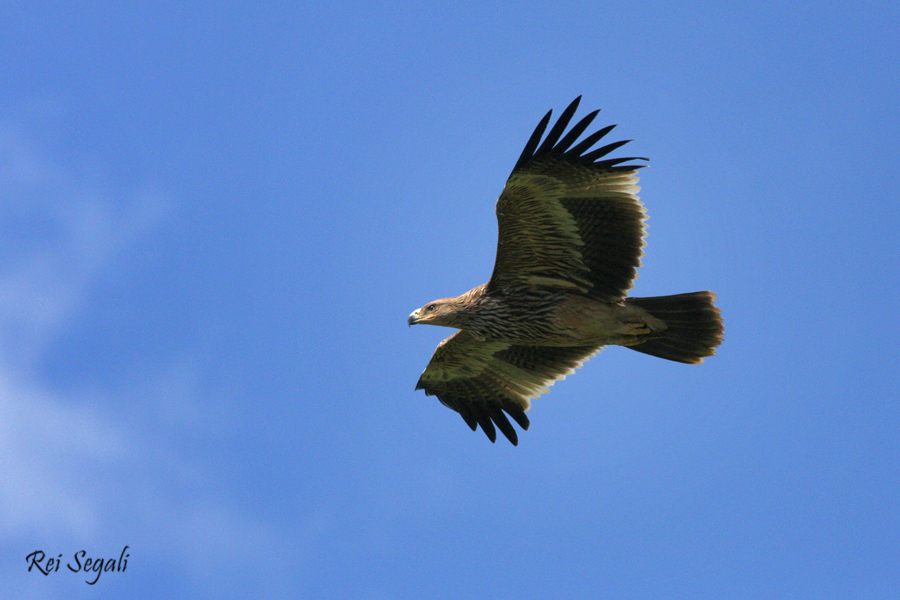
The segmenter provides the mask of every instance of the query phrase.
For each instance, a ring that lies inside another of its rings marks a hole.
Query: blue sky
[[[898,384],[898,114],[900,13],[895,3],[505,3],[195,3],[3,2],[0,13],[0,342],[0,576],[14,597],[273,598],[893,598],[900,592],[900,392]],[[726,321],[726,342],[703,366],[689,367],[610,347],[534,403],[518,448],[469,431],[460,417],[412,388],[446,329],[406,327],[407,314],[431,299],[459,294],[489,278],[497,239],[493,205],[530,132],[550,107],[558,112],[580,94],[583,113],[602,107],[597,124],[620,123],[612,137],[636,140],[626,151],[652,160],[641,173],[641,196],[650,215],[648,246],[634,296],[714,289]],[[129,546],[127,569],[87,586],[81,574],[27,572],[27,553],[116,557]]]

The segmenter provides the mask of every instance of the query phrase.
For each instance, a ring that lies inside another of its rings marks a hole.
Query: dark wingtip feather
[[[473,432],[477,429],[477,422],[471,413],[466,407],[460,406],[457,411]]]
[[[506,412],[511,416],[522,429],[527,431],[530,425],[530,421],[524,411],[520,406],[510,403],[503,407]]]
[[[496,426],[513,445],[517,447],[518,441],[517,434],[501,408],[493,405],[488,406],[488,412],[489,416],[493,421]]]
[[[623,158],[610,159],[593,163],[597,167],[614,171],[628,171],[635,170],[646,167],[648,165],[637,165],[631,164],[624,165],[620,164],[635,160],[640,160],[649,162],[649,158],[643,157],[621,157]]]
[[[493,422],[488,418],[481,422],[480,423],[482,429],[492,443],[496,443],[496,431]]]
[[[479,401],[453,399],[438,396],[442,403],[459,414],[472,431],[476,431],[479,425],[491,442],[496,442],[497,437],[496,430],[499,429],[503,434],[514,446],[518,446],[518,438],[517,433],[507,417],[507,413],[524,430],[528,430],[530,423],[521,406],[509,400],[496,404]]]
[[[496,431],[490,416],[487,411],[485,406],[473,404],[471,406],[474,418],[478,423],[491,442],[496,442]]]
[[[556,149],[561,152],[567,152],[567,150],[575,141],[587,128],[593,121],[600,111],[599,108],[584,117],[568,132],[564,138],[560,140],[556,146]]]
[[[581,159],[587,162],[594,163],[598,159],[608,154],[633,140],[622,140],[620,141],[611,143],[582,155]]]
[[[613,124],[602,128],[586,137],[586,138],[567,151],[567,154],[574,157],[578,157],[591,148],[596,143],[614,129],[617,125]]]
[[[550,110],[539,123],[530,137],[513,170],[515,171],[530,160],[535,152],[552,115],[552,110]]]
[[[535,155],[543,154],[551,151],[554,147],[568,125],[580,102],[581,96],[579,96],[564,110],[538,149],[536,150]]]
[[[573,126],[571,130],[563,135],[579,105],[582,96],[579,96],[564,110],[541,144],[541,139],[552,115],[552,111],[548,112],[540,122],[529,139],[513,169],[513,173],[524,167],[531,161],[550,154],[558,154],[580,164],[597,168],[617,171],[632,170],[639,168],[644,165],[634,165],[616,166],[631,160],[649,160],[641,157],[631,157],[606,161],[597,160],[633,140],[620,141],[612,143],[595,150],[589,150],[592,146],[611,131],[615,125],[605,127],[589,135],[583,140],[572,146],[577,139],[588,127],[599,112],[599,110],[590,113]]]

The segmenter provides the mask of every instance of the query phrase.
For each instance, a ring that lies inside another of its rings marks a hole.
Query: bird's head
[[[457,313],[457,306],[453,298],[447,298],[433,301],[414,311],[408,316],[408,325],[419,324],[423,324],[447,326],[454,327],[454,318]]]

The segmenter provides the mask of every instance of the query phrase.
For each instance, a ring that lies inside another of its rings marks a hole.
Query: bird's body
[[[667,329],[666,324],[634,304],[622,302],[611,303],[598,300],[580,294],[534,286],[508,290],[492,290],[483,284],[458,297],[439,300],[455,307],[452,319],[446,325],[465,330],[477,340],[491,339],[522,345],[547,346],[598,345],[634,345],[637,339],[650,333]]]
[[[636,165],[622,165],[637,158],[599,159],[626,142],[616,142],[593,151],[589,149],[613,127],[601,129],[573,146],[598,112],[589,114],[562,136],[579,103],[579,97],[566,110],[539,147],[550,113],[545,116],[529,140],[496,205],[499,235],[495,268],[490,280],[460,296],[433,301],[409,315],[408,323],[442,325],[461,330],[440,343],[417,386],[458,412],[474,431],[479,424],[492,441],[496,439],[495,425],[515,445],[518,437],[506,414],[527,430],[530,400],[548,391],[548,386],[568,375],[605,345],[622,345],[647,354],[685,363],[700,363],[722,340],[722,321],[711,291],[650,298],[627,298],[642,255],[645,213],[637,195]]]

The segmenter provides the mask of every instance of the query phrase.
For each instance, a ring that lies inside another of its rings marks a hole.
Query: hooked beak
[[[410,314],[408,318],[408,326],[410,326],[417,323],[418,321],[418,317],[419,311],[417,308],[417,310]]]

